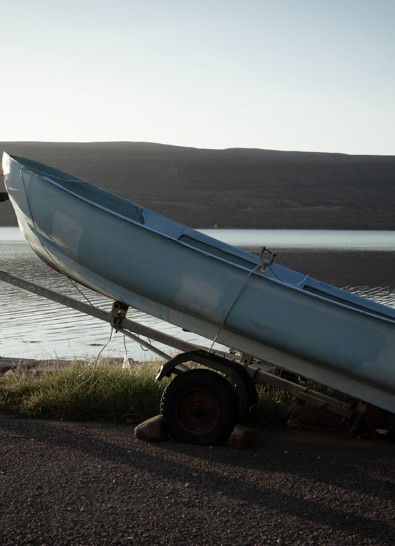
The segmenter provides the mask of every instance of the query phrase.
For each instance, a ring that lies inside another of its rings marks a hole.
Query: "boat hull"
[[[263,267],[258,257],[215,240],[64,173],[27,160],[6,156],[3,167],[7,190],[16,212],[21,230],[32,248],[47,264],[92,289],[211,340],[267,360],[272,355],[280,359],[276,364],[361,398],[359,389],[342,387],[352,382],[385,394],[386,402],[366,400],[395,412],[395,327],[395,310],[374,303],[279,266]]]

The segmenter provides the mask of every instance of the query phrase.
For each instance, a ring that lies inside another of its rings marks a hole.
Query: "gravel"
[[[0,545],[124,545],[132,544],[167,545],[371,545],[393,545],[395,541],[395,443],[346,437],[342,434],[279,430],[260,433],[257,447],[240,451],[227,446],[205,447],[179,444],[171,441],[156,444],[142,442],[133,438],[133,427],[111,425],[16,419],[2,415],[0,419]]]

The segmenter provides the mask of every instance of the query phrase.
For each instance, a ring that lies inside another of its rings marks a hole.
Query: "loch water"
[[[329,283],[395,308],[395,232],[368,231],[284,230],[202,230],[207,234],[258,254],[263,246],[276,252],[276,262]],[[106,358],[124,358],[125,350],[128,357],[138,361],[150,360],[153,354],[146,351],[139,344],[111,331],[110,325],[0,281],[0,356],[18,358],[56,359],[95,358],[99,355]],[[85,302],[89,302],[106,310],[111,310],[111,301],[75,283],[51,269],[38,259],[22,238],[17,228],[0,228],[0,269]],[[200,344],[202,339],[192,333],[187,333],[174,326],[130,308],[127,317],[163,332]],[[164,352],[169,352],[168,348],[158,345]]]

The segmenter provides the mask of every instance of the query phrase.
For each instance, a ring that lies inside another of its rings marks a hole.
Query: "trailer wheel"
[[[212,371],[204,369],[196,369],[182,373],[174,378],[164,391],[161,402],[161,412],[164,423],[170,435],[179,442],[206,445],[216,445],[224,443],[230,435],[237,421],[238,415],[238,401],[234,390],[225,378]]]

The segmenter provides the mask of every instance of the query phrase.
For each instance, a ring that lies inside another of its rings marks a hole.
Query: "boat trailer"
[[[341,400],[293,381],[292,373],[283,378],[281,368],[270,363],[259,360],[250,355],[214,350],[191,343],[149,327],[127,318],[128,306],[120,302],[114,302],[110,312],[0,270],[0,280],[110,324],[116,332],[121,333],[157,355],[165,361],[157,376],[157,380],[174,375],[175,377],[166,388],[161,401],[161,410],[167,429],[176,440],[191,443],[211,445],[225,442],[239,419],[244,419],[254,411],[258,400],[256,385],[261,384],[284,390],[307,403],[334,412],[347,420],[364,411],[367,405],[354,399]],[[151,340],[181,352],[173,357],[154,345]],[[12,366],[9,359],[4,359],[0,366],[4,371]]]

